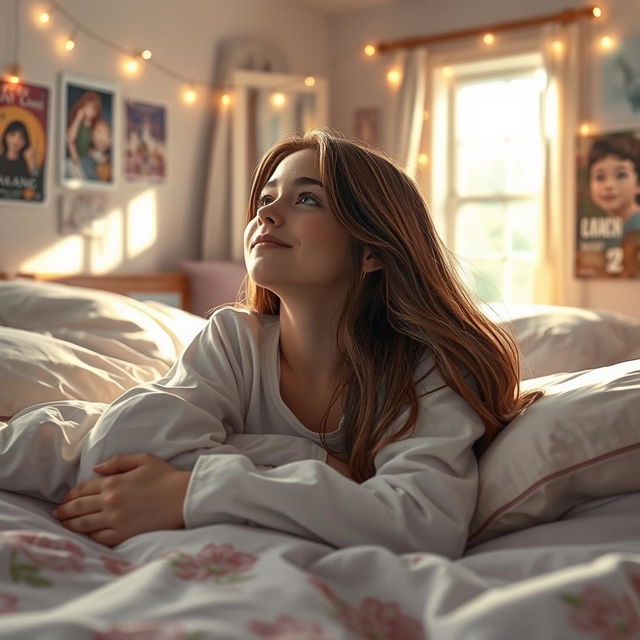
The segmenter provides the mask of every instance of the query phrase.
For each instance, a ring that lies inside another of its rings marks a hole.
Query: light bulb
[[[369,44],[364,47],[364,51],[365,55],[370,56],[374,56],[376,52],[376,48],[373,44]]]
[[[397,69],[391,69],[387,74],[387,80],[388,80],[390,84],[397,85],[400,83],[401,79],[401,74],[399,70]]]
[[[223,106],[229,106],[231,103],[231,96],[226,93],[221,96],[220,101]]]
[[[123,66],[124,70],[127,74],[132,75],[138,72],[140,65],[139,61],[135,58],[129,58],[123,62]]]
[[[151,59],[153,54],[152,54],[151,50],[147,49],[146,49],[141,52],[140,57],[145,60],[149,60]]]
[[[315,86],[316,82],[316,81],[315,77],[311,76],[307,76],[304,80],[304,82],[305,86],[310,87],[311,87]]]
[[[563,52],[564,50],[564,46],[563,42],[559,40],[555,40],[552,44],[552,49],[555,53],[559,54]]]
[[[20,78],[18,75],[14,74],[10,74],[7,78],[8,82],[12,84],[19,84],[20,82]]]
[[[495,38],[494,34],[490,33],[488,33],[483,36],[483,42],[488,45],[491,45],[495,43]]]
[[[600,47],[603,49],[609,49],[613,48],[614,44],[614,39],[610,36],[603,36],[600,40]]]
[[[427,165],[429,161],[429,157],[428,154],[424,153],[420,153],[418,157],[418,163],[423,166]]]
[[[602,10],[600,7],[596,6],[592,8],[592,13],[595,18],[600,18],[602,15]]]
[[[283,93],[279,92],[272,94],[271,98],[271,102],[274,107],[278,108],[283,106],[286,102],[286,97]]]
[[[40,23],[44,25],[49,23],[51,17],[49,12],[47,11],[42,11],[39,15],[38,19]]]
[[[588,136],[591,132],[591,126],[587,123],[582,123],[579,128],[580,135],[583,136]]]
[[[184,102],[188,104],[194,104],[197,99],[197,93],[193,88],[189,88],[189,89],[184,90],[182,96]]]
[[[75,48],[76,44],[74,39],[72,38],[74,37],[71,37],[66,40],[64,46],[67,51],[71,51]]]

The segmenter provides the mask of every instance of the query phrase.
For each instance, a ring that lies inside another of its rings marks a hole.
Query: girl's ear
[[[362,273],[365,274],[373,272],[382,269],[384,265],[377,255],[371,250],[367,248],[364,253],[362,267]]]

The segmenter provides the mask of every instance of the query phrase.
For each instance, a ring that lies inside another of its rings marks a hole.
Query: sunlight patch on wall
[[[23,273],[37,273],[64,274],[81,272],[83,270],[84,254],[84,243],[82,237],[76,235],[66,237],[41,252],[21,263],[18,270]]]
[[[127,257],[131,258],[135,257],[154,244],[157,239],[157,208],[156,195],[154,189],[150,189],[131,201],[127,209]]]
[[[124,255],[123,248],[123,239],[124,229],[123,212],[120,208],[112,210],[102,217],[97,219],[92,222],[90,237],[90,273],[101,274],[109,272],[123,262]]]

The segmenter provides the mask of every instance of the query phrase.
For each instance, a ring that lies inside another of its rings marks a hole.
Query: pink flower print
[[[261,638],[265,640],[332,640],[325,633],[322,627],[318,623],[294,618],[286,615],[281,615],[272,623],[261,621],[253,621],[248,625],[248,629]]]
[[[0,592],[0,614],[4,614],[13,613],[18,611],[18,598],[8,593]]]
[[[315,577],[311,577],[311,581],[331,603],[334,609],[334,617],[340,621],[344,627],[356,635],[362,640],[427,640],[419,622],[405,615],[397,604],[384,602],[374,598],[367,598],[361,602],[359,606],[354,606],[339,598],[333,589],[321,580]]]
[[[100,557],[106,570],[110,573],[116,575],[123,575],[137,568],[137,565],[125,560],[112,557],[113,556],[104,555]]]
[[[632,640],[640,630],[640,617],[628,595],[617,598],[607,590],[596,586],[587,586],[579,596],[564,596],[564,601],[573,607],[570,617],[571,624],[578,630],[598,635],[599,640]]]
[[[181,625],[173,624],[146,622],[131,622],[112,625],[105,631],[94,633],[91,640],[187,640],[189,636],[193,637],[192,634],[187,635]]]
[[[212,578],[220,584],[246,580],[250,576],[243,575],[253,567],[257,560],[256,556],[251,554],[237,551],[229,544],[218,545],[214,544],[207,544],[195,555],[179,553],[173,557],[171,561],[174,567],[174,574],[184,580],[204,581]]]
[[[69,540],[35,532],[24,531],[26,532],[13,532],[0,534],[0,542],[5,548],[20,552],[24,555],[33,563],[39,567],[61,572],[72,571],[81,572],[85,570],[84,561],[85,554],[78,545]]]

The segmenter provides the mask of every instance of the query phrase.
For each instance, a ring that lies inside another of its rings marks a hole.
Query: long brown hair
[[[504,330],[486,319],[459,279],[451,256],[441,241],[417,187],[395,162],[381,152],[326,130],[314,130],[287,139],[269,150],[254,171],[247,220],[256,216],[258,198],[267,180],[284,157],[303,149],[315,149],[328,206],[352,239],[353,268],[337,334],[337,345],[343,360],[343,373],[321,426],[323,436],[330,407],[341,397],[350,471],[355,480],[362,481],[375,474],[374,457],[388,443],[409,435],[417,420],[419,406],[415,383],[416,369],[426,350],[445,381],[475,409],[485,425],[485,432],[475,445],[476,454],[482,453],[498,432],[512,419],[539,396],[539,392],[519,393],[519,354],[514,339]],[[277,295],[246,278],[245,305],[258,313],[279,314],[280,301]],[[384,267],[363,277],[361,269],[365,249],[373,251]],[[407,406],[411,409],[402,428],[390,430],[393,422]]]

